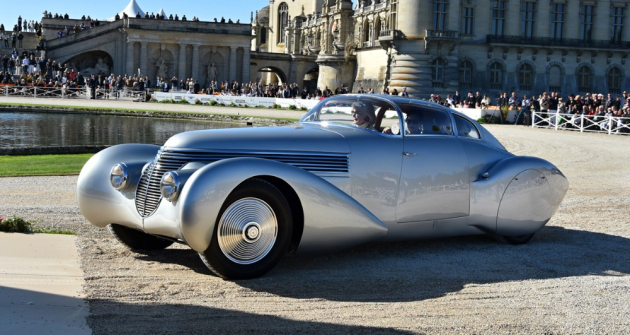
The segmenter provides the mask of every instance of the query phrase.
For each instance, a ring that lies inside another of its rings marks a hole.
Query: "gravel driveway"
[[[85,294],[90,303],[89,323],[95,334],[181,333],[258,334],[420,333],[425,334],[630,334],[630,137],[565,132],[512,126],[487,126],[514,154],[543,157],[556,164],[569,179],[570,189],[558,212],[530,243],[520,246],[502,244],[487,236],[468,237],[366,246],[322,257],[288,257],[263,278],[246,281],[225,281],[211,275],[194,251],[182,246],[172,246],[164,251],[141,254],[128,251],[105,231],[88,225],[78,212],[74,192],[77,177],[0,178],[0,214],[19,216],[53,226],[64,226],[78,231],[82,266],[85,276]]]

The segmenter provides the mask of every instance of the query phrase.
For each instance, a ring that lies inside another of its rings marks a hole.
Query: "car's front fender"
[[[102,227],[112,223],[116,223],[142,230],[142,219],[136,210],[134,204],[136,185],[140,177],[141,171],[143,166],[154,159],[160,147],[155,145],[137,144],[123,144],[110,147],[101,151],[88,160],[80,172],[77,184],[77,199],[80,211],[87,220],[97,226]],[[123,162],[127,165],[130,173],[128,183],[128,187],[121,191],[114,189],[110,183],[110,175],[111,169],[115,164]]]
[[[255,176],[271,176],[282,180],[292,187],[298,197],[304,213],[304,230],[296,252],[301,253],[330,252],[350,247],[376,239],[387,232],[386,226],[365,208],[348,195],[323,179],[302,169],[278,161],[255,158],[233,158],[212,163],[200,169],[190,176],[183,188],[177,205],[179,209],[179,218],[182,234],[187,244],[193,249],[199,252],[205,251],[210,243],[221,208],[229,194],[242,182]]]

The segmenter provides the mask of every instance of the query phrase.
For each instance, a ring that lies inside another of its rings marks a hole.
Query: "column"
[[[226,79],[230,81],[235,80],[236,80],[236,67],[237,53],[236,55],[237,48],[232,46],[230,48],[229,73],[229,77]]]
[[[148,75],[148,69],[147,65],[148,59],[148,42],[141,42],[140,61],[140,66],[141,74],[144,75]],[[156,78],[151,78],[154,79]]]
[[[199,80],[199,47],[200,47],[197,43],[193,45],[192,66],[192,76],[194,80]]]
[[[178,76],[180,80],[186,78],[186,72],[185,74],[186,68],[186,44],[182,43],[179,44],[179,48],[178,65],[179,65],[178,72]]]
[[[248,48],[244,48],[243,57],[243,66],[242,77],[243,75],[242,82],[246,83],[250,81],[250,68],[251,58],[250,49]]]
[[[126,45],[127,49],[126,62],[126,74],[130,74],[134,73],[134,67],[133,69],[134,64],[133,59],[134,51],[134,47],[135,41],[129,41]]]
[[[407,38],[411,39],[414,38],[418,38],[425,35],[424,29],[430,29],[430,22],[432,22],[431,11],[425,8],[427,5],[423,2],[416,0],[399,0],[398,3],[398,13],[397,11],[398,19],[397,26]]]

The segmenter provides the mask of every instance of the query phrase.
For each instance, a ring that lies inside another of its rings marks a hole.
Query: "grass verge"
[[[23,156],[0,156],[0,177],[31,176],[66,175],[74,175],[78,174],[83,166],[94,154],[69,154],[67,155],[45,155]]]
[[[40,233],[49,234],[72,235],[76,235],[76,233],[72,231],[53,227],[46,227],[42,228],[38,227],[34,227],[34,224],[26,220],[19,217],[14,216],[10,218],[0,218],[0,232],[19,233]]]

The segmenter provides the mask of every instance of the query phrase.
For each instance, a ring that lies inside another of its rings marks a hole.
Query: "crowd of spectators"
[[[547,126],[578,127],[608,129],[609,125],[618,130],[628,130],[624,125],[630,123],[630,94],[624,91],[621,95],[606,94],[600,93],[570,94],[564,99],[558,92],[544,93],[537,95],[524,95],[520,97],[513,91],[509,96],[507,92],[502,93],[494,100],[485,94],[468,92],[466,96],[461,96],[458,90],[453,95],[449,95],[444,99],[439,95],[431,93],[429,101],[453,108],[478,108],[482,109],[495,108],[503,111],[499,114],[502,123],[508,110],[516,111],[515,124],[531,125],[533,112],[537,115],[535,122]],[[614,122],[611,126],[608,116],[616,117]],[[586,125],[583,124],[582,118],[588,120]]]

